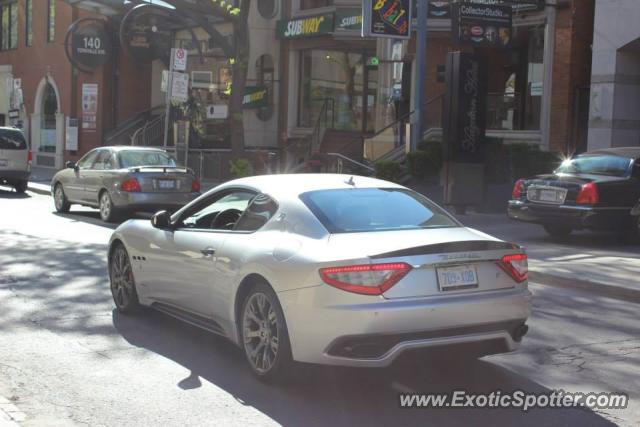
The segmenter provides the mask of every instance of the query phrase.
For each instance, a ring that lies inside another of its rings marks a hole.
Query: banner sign
[[[457,45],[469,45],[485,47],[510,47],[512,39],[512,6],[491,5],[470,3],[454,3],[452,6],[452,42]]]
[[[361,33],[363,19],[362,12],[362,8],[340,8],[336,10],[335,21],[335,31],[348,30],[355,30]]]
[[[450,52],[447,58],[447,76],[444,116],[443,120],[444,140],[447,146],[447,160],[455,162],[479,163],[484,161],[484,148],[486,125],[487,95],[487,80],[485,64],[479,56],[474,54],[457,52]]]
[[[317,15],[290,20],[279,20],[276,25],[276,36],[281,39],[292,39],[316,36],[333,32],[334,28],[334,13],[329,13],[327,14]]]
[[[263,108],[268,106],[268,89],[264,86],[246,86],[242,104],[244,109],[254,109]]]
[[[97,126],[98,100],[98,84],[92,83],[84,83],[82,86],[82,129],[91,131],[95,131]]]
[[[362,37],[376,37],[402,39],[409,39],[411,35],[412,5],[412,0],[363,0],[363,18]]]

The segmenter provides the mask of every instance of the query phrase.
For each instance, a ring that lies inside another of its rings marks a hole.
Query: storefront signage
[[[98,98],[98,84],[92,83],[84,83],[82,86],[82,130],[95,131],[97,126]]]
[[[335,31],[346,30],[355,30],[361,32],[363,19],[362,13],[362,9],[358,8],[345,8],[343,9],[337,9],[335,17]]]
[[[444,139],[447,146],[447,157],[449,161],[476,163],[483,161],[486,123],[487,89],[486,83],[487,79],[485,65],[479,56],[469,53],[453,52],[448,54],[447,61],[447,87],[445,100],[444,123]]]
[[[144,63],[149,63],[157,59],[161,59],[168,65],[170,58],[170,52],[172,44],[171,18],[164,13],[159,12],[157,7],[142,5],[133,9],[125,15],[121,23],[120,34],[120,42],[137,62]]]
[[[277,22],[276,29],[277,37],[283,39],[291,39],[316,36],[333,32],[334,28],[334,15],[331,13],[290,20],[282,20]]]
[[[363,0],[363,22],[362,37],[376,37],[406,39],[410,38],[411,34],[412,4],[412,0]]]
[[[113,46],[110,32],[105,21],[92,18],[84,18],[75,22],[70,26],[65,39],[65,50],[70,62],[83,71],[89,72],[94,69],[98,68],[108,62],[113,54]]]
[[[268,89],[264,86],[246,86],[242,104],[244,109],[252,109],[263,108],[268,106]]]
[[[454,44],[461,45],[468,45],[488,47],[507,47],[511,45],[512,35],[512,6],[506,6],[470,3],[454,3],[452,6],[452,40]]]

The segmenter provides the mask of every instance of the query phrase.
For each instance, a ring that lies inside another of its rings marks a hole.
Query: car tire
[[[565,237],[569,235],[573,231],[571,227],[561,225],[551,224],[545,224],[544,227],[545,231],[552,237]]]
[[[102,221],[110,223],[118,222],[121,218],[122,212],[115,207],[114,206],[111,198],[108,192],[105,190],[100,193],[99,200],[99,206],[100,216]]]
[[[71,205],[68,200],[64,192],[62,184],[58,183],[54,187],[53,197],[54,199],[54,205],[57,212],[62,213],[68,213]]]
[[[127,314],[133,314],[141,310],[136,288],[132,265],[127,251],[123,244],[118,243],[111,252],[109,260],[109,271],[110,287],[113,299],[117,309],[120,313]]]
[[[24,180],[17,182],[14,186],[15,189],[18,194],[22,194],[25,193],[28,187],[28,181]]]
[[[241,345],[244,351],[246,359],[254,375],[260,380],[266,382],[281,382],[287,380],[293,367],[293,363],[288,332],[283,312],[276,294],[267,283],[258,283],[252,287],[243,301],[240,316],[240,333]]]

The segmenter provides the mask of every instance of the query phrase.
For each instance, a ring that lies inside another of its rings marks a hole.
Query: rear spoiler
[[[422,255],[447,253],[480,251],[499,250],[521,250],[520,246],[513,243],[498,241],[471,240],[469,241],[463,241],[440,243],[415,247],[369,256],[373,259]]]
[[[172,172],[189,172],[194,173],[190,168],[178,166],[173,167],[171,166],[136,166],[134,167],[129,167],[129,171],[138,173],[141,172],[145,172],[162,171],[163,173]]]

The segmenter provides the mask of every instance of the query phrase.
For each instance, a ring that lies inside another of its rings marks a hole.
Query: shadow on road
[[[139,316],[125,316],[113,310],[113,324],[125,340],[135,346],[147,349],[176,362],[190,371],[189,376],[176,380],[176,387],[186,390],[201,387],[201,381],[207,381],[231,394],[241,403],[255,408],[282,425],[330,426],[385,425],[393,426],[430,425],[464,426],[469,425],[580,425],[587,426],[614,425],[597,414],[586,410],[566,409],[534,409],[527,413],[511,409],[399,409],[398,398],[399,392],[440,393],[463,389],[476,393],[500,390],[504,393],[516,390],[524,390],[538,393],[548,391],[545,387],[506,369],[485,360],[467,360],[449,357],[435,365],[414,356],[406,356],[400,359],[391,368],[380,370],[309,366],[299,367],[294,380],[286,385],[270,386],[257,381],[250,373],[240,349],[224,339],[210,334],[150,310]]]
[[[26,199],[31,198],[31,195],[26,192],[24,193],[17,193],[13,188],[4,186],[0,186],[0,198],[7,199]]]
[[[108,223],[101,220],[100,215],[98,211],[75,211],[71,210],[70,212],[66,213],[53,212],[53,214],[60,217],[69,219],[75,222],[82,222],[106,228],[112,229],[116,229],[121,223]]]

